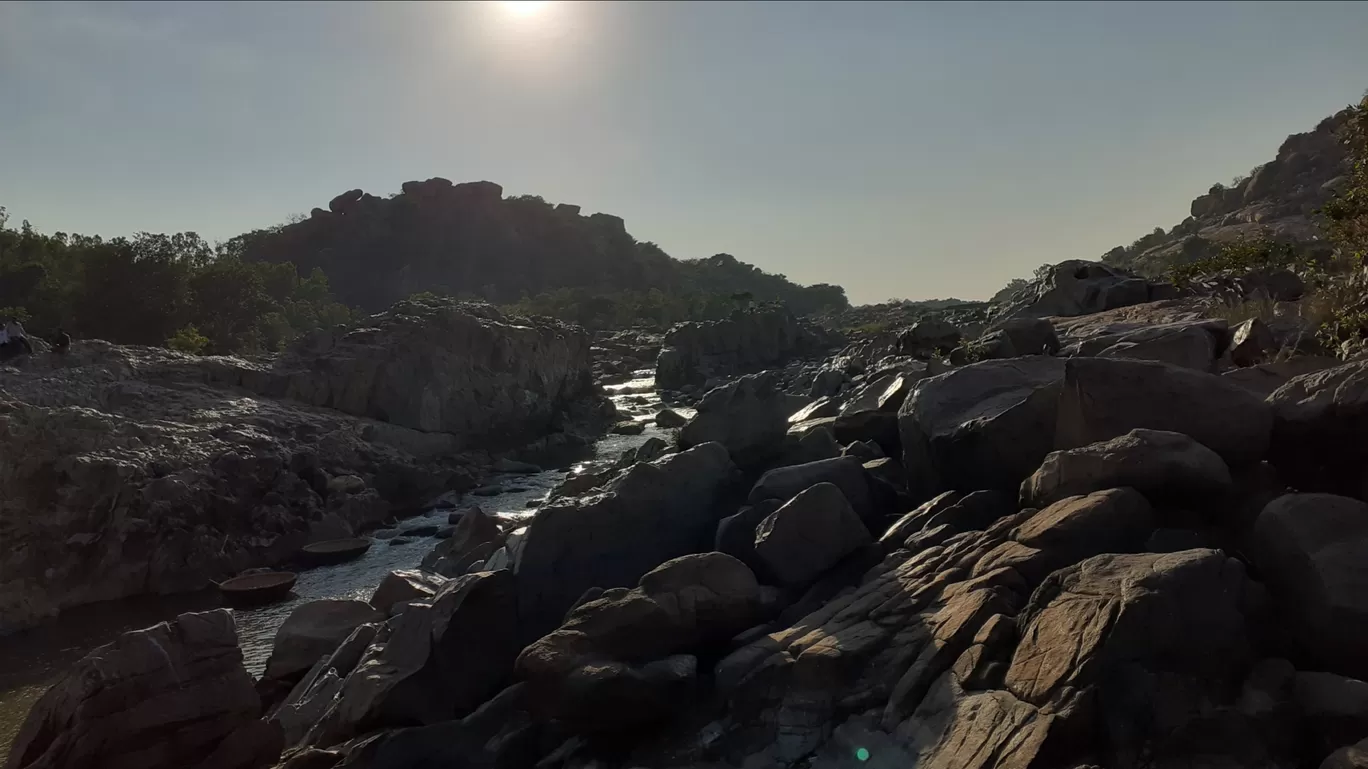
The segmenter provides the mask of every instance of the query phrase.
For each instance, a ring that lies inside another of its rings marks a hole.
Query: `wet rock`
[[[772,371],[744,377],[709,392],[697,405],[697,415],[679,432],[679,445],[685,449],[716,441],[724,446],[739,466],[753,466],[775,455],[782,449],[784,437],[787,431],[788,404]]]
[[[1015,493],[1022,480],[1034,471],[1054,445],[1056,409],[1065,362],[1053,357],[1031,357],[972,364],[920,382],[898,413],[904,464],[909,476],[909,488],[914,499],[924,499],[947,489],[966,491],[991,488]]]
[[[422,559],[421,569],[448,578],[464,575],[474,563],[486,560],[504,544],[505,538],[496,520],[474,505],[462,514],[451,537],[440,542]]]
[[[1268,447],[1273,415],[1268,405],[1249,392],[1213,375],[1156,362],[1097,358],[1070,358],[1066,364],[1055,438],[1056,449],[1069,449],[1115,438],[1138,428],[1184,433],[1217,453],[1233,468],[1260,461]]]
[[[538,511],[528,526],[523,552],[516,565],[520,609],[529,641],[558,627],[567,609],[590,587],[614,588],[632,586],[646,573],[669,559],[711,548],[721,512],[715,504],[731,482],[735,468],[725,447],[711,442],[649,463],[637,463],[606,485],[602,492],[581,498],[552,501]]]
[[[396,605],[407,601],[431,598],[445,585],[448,579],[439,575],[420,570],[392,570],[379,584],[370,598],[369,604],[377,611],[389,614]]]
[[[624,435],[639,435],[643,433],[645,429],[645,423],[634,421],[623,421],[615,424],[610,430],[613,434]]]
[[[852,552],[871,541],[868,531],[837,485],[823,482],[806,489],[761,521],[755,532],[755,549],[757,554],[784,585],[802,585],[810,582]]]
[[[1368,641],[1368,573],[1361,567],[1368,555],[1368,504],[1353,499],[1326,494],[1288,494],[1273,500],[1258,517],[1251,536],[1251,557],[1287,617],[1291,618],[1293,635],[1307,652],[1328,670],[1358,677],[1368,676],[1368,666],[1361,650]]]
[[[681,427],[689,421],[677,412],[669,408],[658,411],[654,418],[655,424],[662,429],[672,429]]]
[[[492,468],[495,472],[513,474],[535,474],[540,473],[544,470],[539,466],[535,464],[506,458],[500,458],[493,464]]]
[[[1133,487],[1155,503],[1169,502],[1203,504],[1224,499],[1234,489],[1230,473],[1223,460],[1215,452],[1183,434],[1149,429],[1134,429],[1119,437],[1074,449],[1050,453],[1036,472],[1021,485],[1022,505],[1038,507],[1048,505],[1062,498],[1112,488]]]
[[[212,769],[255,769],[275,763],[282,749],[280,731],[258,720],[261,706],[251,678],[245,671],[232,616],[227,610],[218,610],[196,614],[183,614],[171,622],[128,633],[88,654],[52,686],[34,705],[13,742],[6,766],[15,769],[65,769],[75,767],[162,769],[202,766]]]

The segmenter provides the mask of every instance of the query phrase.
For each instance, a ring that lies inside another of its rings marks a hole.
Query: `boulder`
[[[840,413],[841,407],[840,401],[828,396],[821,396],[793,414],[787,419],[789,423],[794,424],[813,419],[828,417],[833,417]]]
[[[963,497],[960,493],[953,491],[946,491],[922,503],[919,507],[903,515],[887,529],[880,539],[880,543],[890,550],[902,547],[909,537],[921,531],[929,520],[941,512],[955,505]]]
[[[1072,449],[1122,436],[1133,429],[1140,428],[1184,433],[1219,454],[1232,467],[1241,467],[1259,461],[1268,448],[1273,416],[1268,405],[1246,390],[1213,375],[1157,362],[1086,357],[1069,359],[1065,365],[1064,382],[1058,405],[1058,420],[1054,437],[1056,449]]]
[[[1206,687],[1220,688],[1238,682],[1251,657],[1241,608],[1247,580],[1239,563],[1212,550],[1192,550],[1171,554],[1100,555],[1053,574],[1034,594],[1018,619],[1022,634],[1005,675],[1005,689],[1021,702],[1035,706],[1078,729],[1095,728],[1111,755],[1131,755],[1148,742],[1157,753],[1167,739],[1177,748],[1186,735],[1180,724],[1200,728]],[[1139,681],[1167,682],[1151,687],[1141,687]]]
[[[914,499],[924,499],[947,489],[963,491],[994,489],[1015,493],[1021,481],[1031,474],[1053,447],[1059,386],[1064,375],[1064,361],[1053,357],[1038,356],[972,364],[919,382],[898,413],[904,464],[909,476],[909,489]]]
[[[669,559],[711,548],[721,514],[716,503],[731,483],[735,468],[725,447],[716,443],[709,443],[647,463],[637,463],[606,484],[601,491],[581,498],[556,500],[539,509],[527,527],[522,552],[515,565],[525,640],[534,640],[557,627],[575,601],[590,587],[608,588],[633,586],[643,575]]]
[[[449,581],[446,577],[420,570],[392,570],[379,584],[368,602],[377,611],[389,614],[396,605],[413,600],[425,600],[435,595]]]
[[[1315,755],[1325,755],[1344,745],[1354,743],[1368,735],[1368,684],[1361,680],[1324,672],[1299,671],[1293,676],[1292,699],[1315,746]]]
[[[385,610],[380,610],[363,601],[355,600],[325,599],[307,602],[292,611],[277,631],[262,679],[281,680],[295,679],[305,673],[321,658],[328,655],[360,625],[385,621]]]
[[[685,449],[716,441],[724,446],[738,465],[753,466],[766,460],[780,451],[788,428],[789,405],[772,372],[743,377],[707,393],[697,406],[697,414],[679,432],[679,445]]]
[[[93,650],[63,675],[35,702],[11,744],[6,769],[68,769],[78,767],[106,767],[110,769],[180,769],[191,766],[213,769],[256,769],[276,763],[282,748],[280,731],[258,720],[261,706],[251,677],[244,669],[233,618],[226,609],[182,615],[173,621],[125,633],[111,643]]]
[[[1217,357],[1217,344],[1211,333],[1198,326],[1187,325],[1159,335],[1151,335],[1146,331],[1123,335],[1121,340],[1097,352],[1099,358],[1121,358],[1156,361],[1184,368],[1208,372],[1212,371]],[[1147,338],[1132,340],[1143,332]]]
[[[655,722],[687,705],[696,674],[696,658],[685,653],[701,645],[724,641],[760,620],[761,590],[752,573],[739,561],[721,553],[703,553],[672,559],[643,576],[636,589],[613,589],[574,608],[559,628],[525,648],[516,662],[517,674],[528,683],[536,712],[567,724],[580,733],[619,731]]]
[[[755,552],[784,585],[802,585],[808,583],[838,563],[843,558],[871,541],[868,530],[836,484],[822,482],[806,489],[764,519],[755,530]]]
[[[451,580],[427,603],[414,603],[390,622],[386,637],[370,645],[352,671],[336,686],[318,685],[299,699],[323,699],[315,705],[323,713],[304,738],[305,745],[326,747],[340,743],[361,732],[389,725],[432,724],[467,715],[506,684],[519,649],[515,578],[507,571],[473,573]]]
[[[1024,317],[1032,318],[1086,315],[1149,301],[1148,283],[1143,279],[1098,262],[1072,260],[1059,263],[1016,295],[1000,310],[995,322]]]
[[[632,420],[619,421],[611,427],[609,432],[619,435],[641,435],[645,430],[645,423]]]
[[[1330,671],[1362,678],[1368,675],[1368,664],[1361,650],[1368,641],[1368,569],[1368,505],[1358,500],[1327,494],[1286,494],[1269,503],[1256,520],[1251,537],[1250,554],[1261,575],[1289,620],[1293,636],[1318,663]]]
[[[868,480],[862,463],[857,457],[838,457],[778,468],[767,472],[759,478],[748,494],[747,500],[752,506],[767,498],[785,502],[793,498],[803,491],[819,483],[831,483],[839,488],[852,508],[863,521],[872,521],[876,512],[871,495]]]
[[[1368,769],[1368,737],[1354,744],[1346,746],[1337,750],[1330,755],[1320,764],[1319,769]]]
[[[938,350],[949,351],[959,343],[962,334],[956,326],[940,317],[928,316],[916,321],[898,336],[897,345],[899,352],[906,355],[931,353]]]
[[[504,545],[505,537],[496,520],[476,506],[472,506],[458,520],[451,537],[441,541],[422,559],[421,569],[448,578],[465,575],[473,564],[487,560],[494,552]]]
[[[1003,359],[1029,355],[1053,355],[1059,351],[1060,343],[1053,324],[1044,318],[1012,318],[1001,323],[994,329],[973,342],[972,347],[978,351],[983,359]]]
[[[758,557],[755,550],[755,532],[761,522],[780,507],[787,500],[765,499],[742,508],[736,514],[724,518],[719,522],[714,542],[714,550],[729,555],[746,564],[757,576],[768,577],[768,569]]]
[[[1267,363],[1259,363],[1243,368],[1239,368],[1224,372],[1222,376],[1232,382],[1253,392],[1260,397],[1266,398],[1293,378],[1301,375],[1336,367],[1343,364],[1340,360],[1326,356],[1306,355],[1299,355],[1284,360]]]
[[[667,408],[659,411],[654,418],[655,424],[662,429],[672,429],[681,427],[689,421],[676,411]]]
[[[1232,329],[1229,350],[1233,362],[1240,367],[1252,366],[1263,362],[1267,356],[1277,351],[1277,342],[1272,332],[1264,322],[1258,318],[1251,318],[1241,323]]]
[[[1294,377],[1267,398],[1275,416],[1270,460],[1294,487],[1307,490],[1330,491],[1361,498],[1366,495],[1361,471],[1368,460],[1368,443],[1361,438],[1368,432],[1368,362],[1356,362]]]
[[[1022,505],[1043,507],[1063,498],[1113,488],[1132,487],[1157,504],[1200,504],[1223,500],[1233,489],[1231,475],[1224,461],[1215,452],[1184,434],[1138,428],[1118,437],[1078,448],[1050,453],[1036,472],[1021,485]]]

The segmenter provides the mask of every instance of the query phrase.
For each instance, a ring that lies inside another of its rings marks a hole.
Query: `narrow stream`
[[[0,765],[7,757],[9,748],[30,707],[65,669],[90,651],[129,630],[145,627],[189,611],[200,611],[221,605],[216,590],[184,595],[145,597],[72,609],[53,623],[0,640]],[[261,608],[234,611],[247,670],[255,676],[263,672],[276,630],[289,614],[302,603],[325,598],[354,598],[366,601],[380,581],[392,569],[415,568],[438,541],[430,536],[408,537],[403,532],[426,526],[447,526],[449,509],[438,509],[397,523],[398,538],[376,539],[368,552],[356,561],[302,571],[289,600]],[[668,437],[650,423],[643,434],[631,436],[610,434],[600,439],[578,463],[534,474],[494,476],[487,484],[501,487],[501,493],[484,497],[466,495],[459,504],[476,504],[489,513],[515,520],[529,517],[536,510],[528,503],[543,499],[564,477],[567,470],[578,470],[592,463],[615,460],[624,450],[638,446],[651,437]],[[635,372],[636,379],[605,387],[617,408],[638,421],[649,421],[661,407],[650,370]],[[692,416],[691,409],[676,408],[682,415]]]

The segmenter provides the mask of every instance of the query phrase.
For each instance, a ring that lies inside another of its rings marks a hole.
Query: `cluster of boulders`
[[[780,366],[792,360],[815,356],[827,349],[834,341],[830,333],[818,326],[795,316],[780,304],[766,304],[747,309],[738,309],[726,320],[677,323],[665,336],[656,364],[656,385],[665,390],[707,389],[728,377]]]
[[[0,632],[27,626],[72,606],[141,594],[193,591],[246,569],[284,563],[310,541],[342,537],[423,505],[445,491],[475,486],[494,449],[571,439],[576,423],[611,418],[611,405],[592,381],[589,337],[580,329],[549,321],[506,318],[489,306],[434,301],[402,303],[348,331],[320,331],[278,356],[254,359],[191,356],[160,349],[78,341],[66,355],[37,355],[0,375]]]
[[[776,371],[747,375],[707,391],[675,441],[650,440],[605,469],[568,479],[526,524],[504,525],[473,507],[419,569],[392,572],[368,599],[302,605],[281,628],[259,690],[260,721],[245,704],[215,717],[199,746],[226,766],[353,769],[424,766],[557,767],[1119,767],[1361,767],[1368,752],[1368,579],[1368,490],[1360,475],[1368,456],[1368,364],[1297,358],[1271,361],[1270,329],[1190,315],[1189,306],[1168,300],[1067,319],[1015,318],[996,329],[1002,356],[962,365],[911,356],[828,360],[801,395]],[[105,684],[63,685],[42,700],[16,746],[12,769],[29,766],[107,725],[83,719],[121,670],[138,668],[131,635],[98,653]],[[148,751],[144,767],[172,766],[157,751],[170,719],[122,722],[111,755]],[[183,689],[154,676],[139,694],[157,701]],[[248,752],[230,737],[248,728],[264,731]]]
[[[654,369],[662,344],[662,334],[635,329],[615,332],[598,332],[592,350],[594,354],[594,374],[596,381],[606,385],[629,380],[636,372]]]

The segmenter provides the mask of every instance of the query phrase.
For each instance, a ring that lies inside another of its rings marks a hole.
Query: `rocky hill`
[[[1101,257],[1105,263],[1149,275],[1158,275],[1170,267],[1213,255],[1224,244],[1247,238],[1263,237],[1297,244],[1315,250],[1326,250],[1321,229],[1315,223],[1316,213],[1346,181],[1348,172],[1347,155],[1337,135],[1350,112],[1346,110],[1322,120],[1313,131],[1289,136],[1279,147],[1275,158],[1229,184],[1217,183],[1191,203],[1189,218],[1166,231],[1160,228],[1127,246],[1118,246]]]
[[[828,285],[802,287],[779,275],[767,274],[726,254],[696,260],[676,261],[653,243],[637,241],[627,232],[623,219],[602,212],[583,216],[579,206],[563,203],[554,206],[535,196],[504,197],[500,185],[487,181],[454,184],[444,178],[405,182],[399,194],[384,198],[355,189],[333,198],[327,209],[315,208],[307,219],[280,227],[248,233],[232,240],[228,251],[248,261],[293,262],[302,273],[321,267],[339,298],[351,305],[374,311],[415,293],[430,292],[474,296],[502,304],[553,291],[580,288],[603,292],[659,290],[666,293],[751,294],[755,300],[785,300],[799,314],[848,305],[841,287]]]

